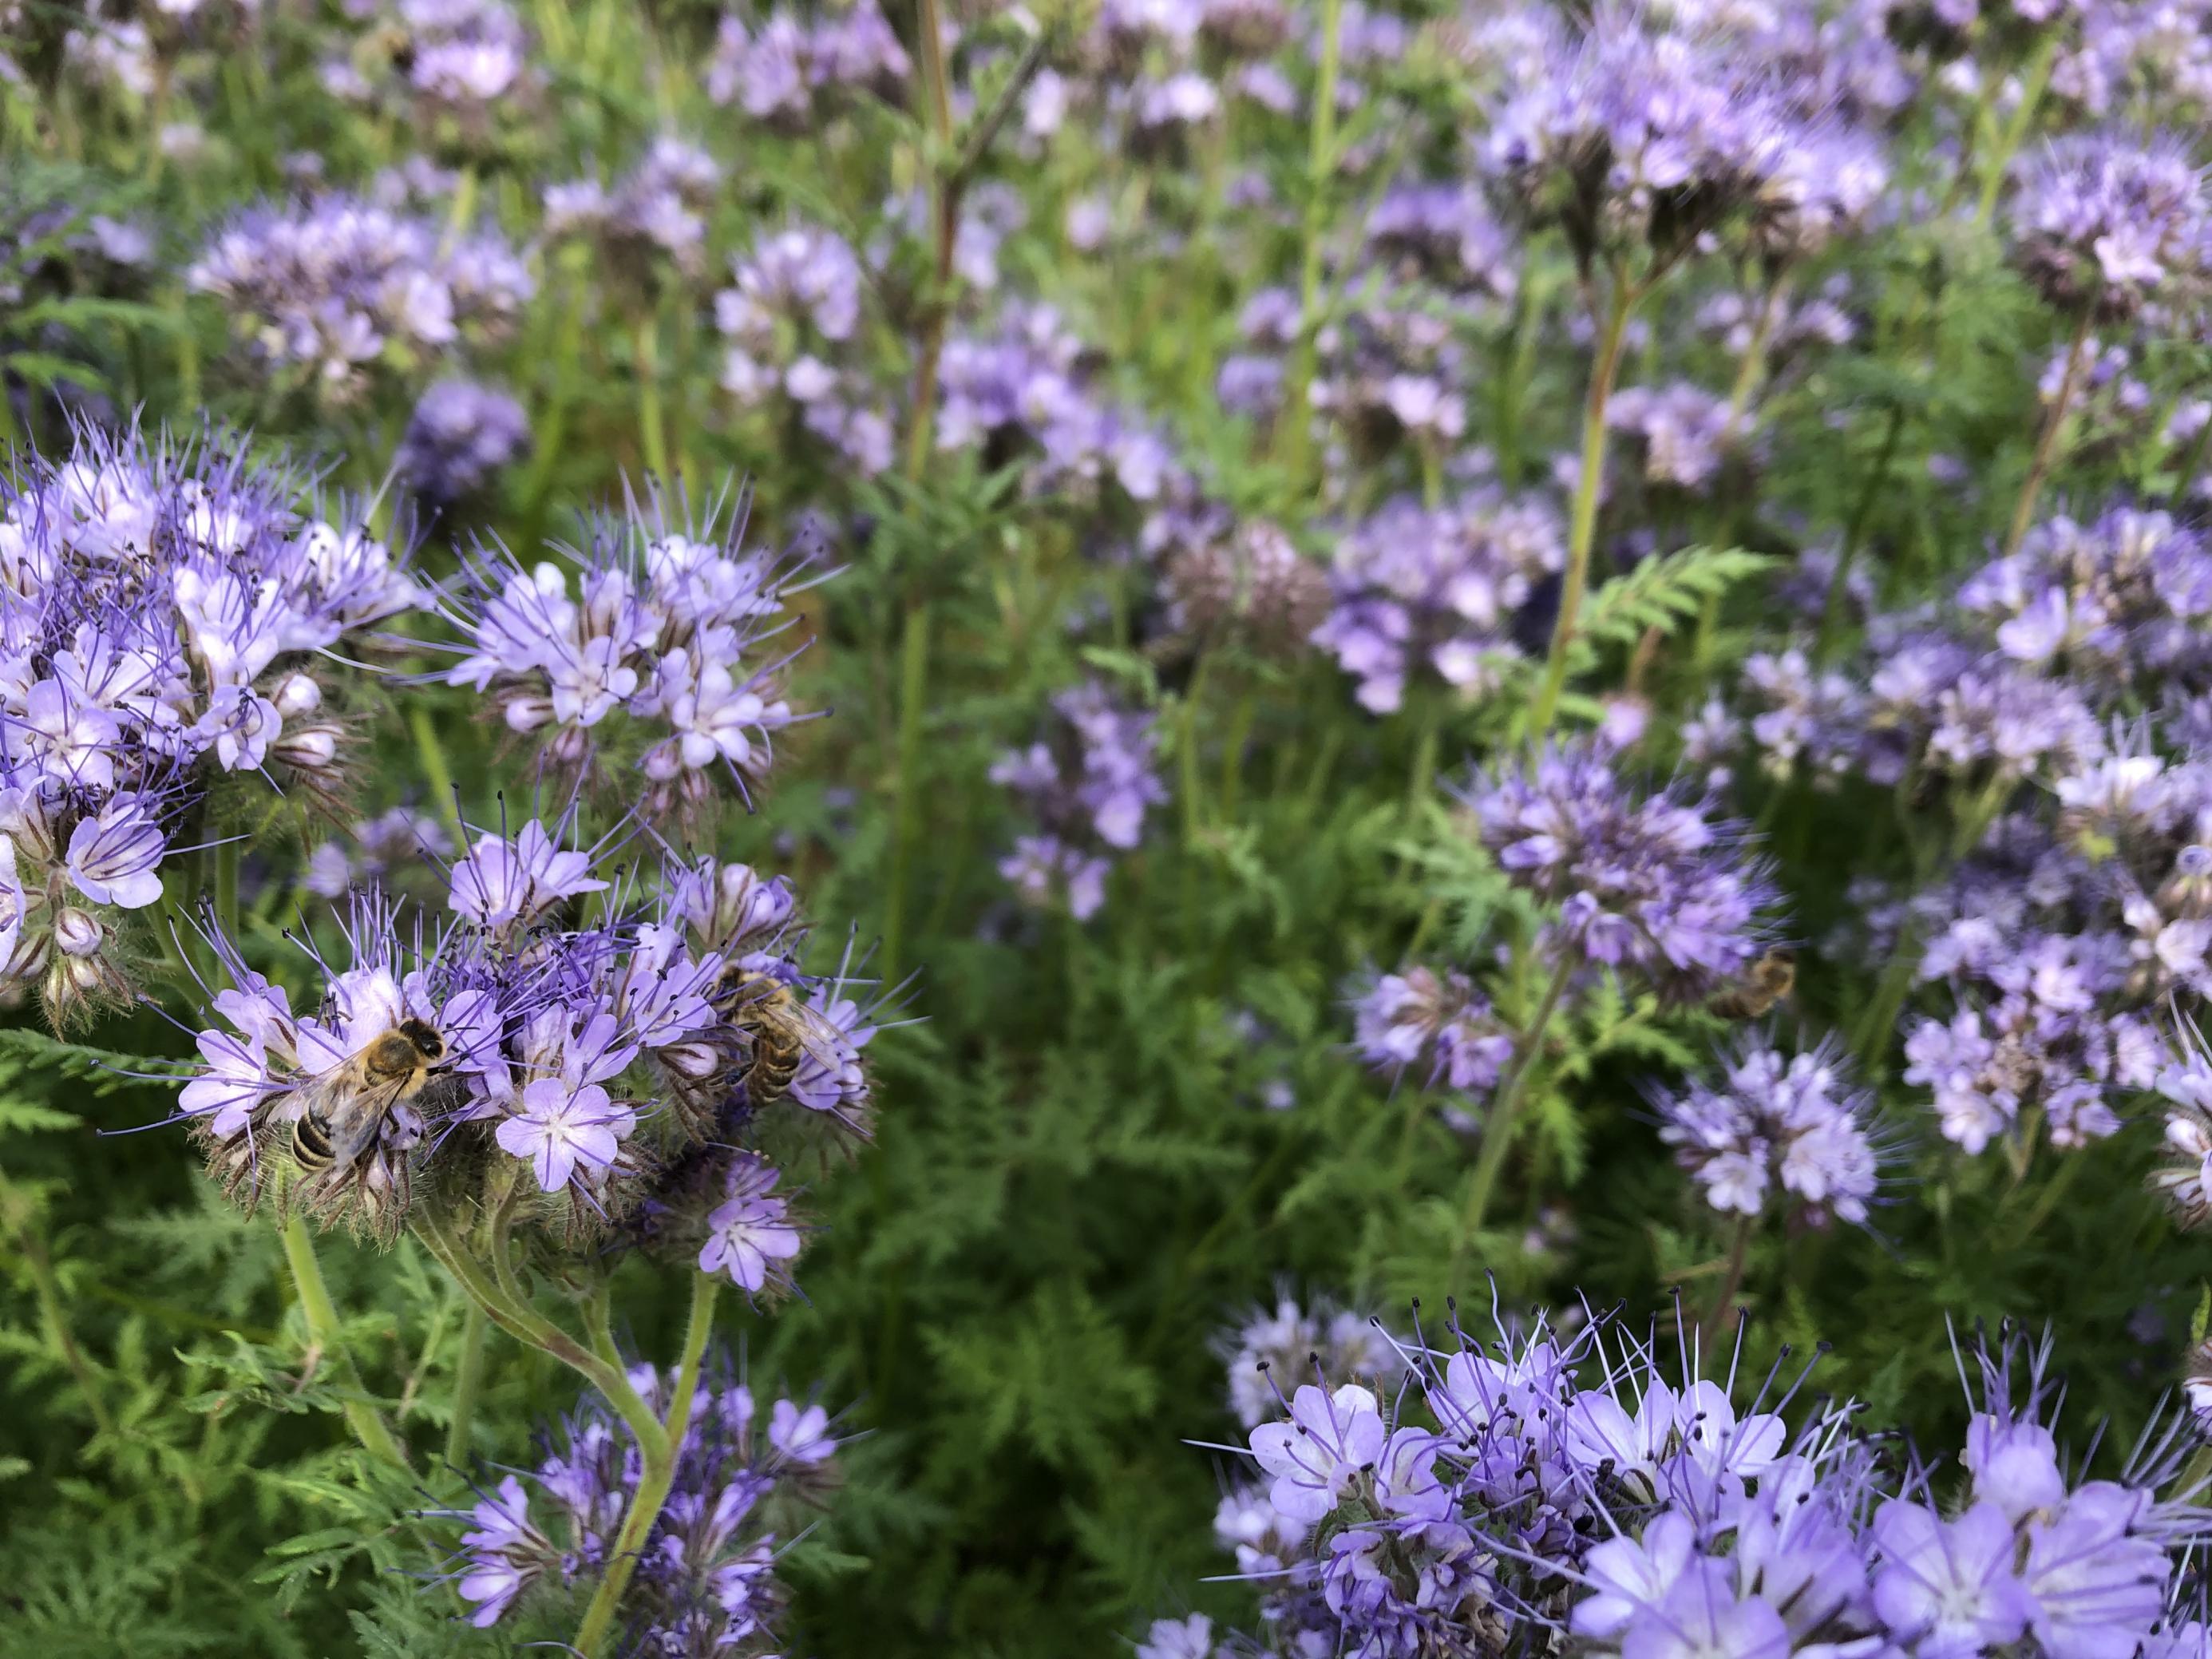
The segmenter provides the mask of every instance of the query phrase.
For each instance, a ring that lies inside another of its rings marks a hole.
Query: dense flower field
[[[0,1655],[39,1656],[495,1655],[1745,1659],[2206,1659],[2212,1454],[2212,0],[0,0]]]

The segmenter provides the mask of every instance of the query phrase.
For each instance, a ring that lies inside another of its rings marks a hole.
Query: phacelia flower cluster
[[[786,1285],[797,1236],[773,1168],[752,1147],[764,1126],[837,1141],[868,1133],[871,1091],[860,1056],[874,1028],[843,977],[806,975],[794,955],[805,936],[789,886],[739,866],[669,866],[648,891],[604,872],[609,848],[576,848],[534,818],[513,834],[477,831],[449,870],[442,910],[426,912],[372,889],[354,890],[324,944],[299,934],[319,983],[297,1014],[289,988],[255,972],[211,924],[209,942],[229,978],[198,1042],[204,1065],[179,1102],[229,1194],[250,1207],[269,1194],[286,1210],[390,1240],[422,1202],[437,1216],[477,1204],[566,1245],[618,1232],[727,1275],[749,1293]],[[574,920],[586,902],[599,919]]]
[[[715,320],[728,345],[720,382],[742,407],[779,415],[775,431],[782,436],[794,422],[867,476],[884,471],[891,462],[892,424],[876,403],[859,351],[864,276],[858,256],[842,238],[822,227],[796,223],[761,239],[750,252],[732,260],[733,285],[716,296]]]
[[[2108,322],[2132,318],[2152,300],[2168,301],[2202,280],[2207,222],[2203,179],[2185,143],[2165,134],[2142,140],[2106,134],[2077,134],[2055,139],[2024,162],[2011,216],[2014,262],[2055,308]]]
[[[529,447],[530,432],[527,416],[518,401],[505,392],[467,380],[452,380],[433,385],[416,404],[394,460],[400,477],[426,501],[446,507],[478,495],[500,471],[522,456]]]
[[[1513,1041],[1494,1014],[1490,1002],[1467,975],[1455,971],[1441,975],[1424,965],[1410,964],[1394,974],[1378,975],[1353,995],[1354,1042],[1364,1064],[1395,1082],[1410,1072],[1426,1086],[1481,1095],[1495,1085],[1512,1054]]]
[[[1472,698],[1498,687],[1504,665],[1522,655],[1511,633],[1512,622],[1540,579],[1565,565],[1564,527],[1547,502],[1480,488],[1443,507],[1429,508],[1409,498],[1395,498],[1352,528],[1337,547],[1332,574],[1335,605],[1312,637],[1358,681],[1357,700],[1373,713],[1388,714],[1401,708],[1409,683],[1430,675],[1459,697]]]
[[[358,399],[380,374],[404,380],[471,344],[488,343],[508,333],[536,286],[522,261],[495,231],[453,234],[435,220],[391,210],[347,195],[330,193],[307,204],[252,207],[219,229],[187,273],[189,287],[222,301],[240,344],[267,374],[337,404]]]
[[[689,286],[705,275],[706,216],[714,204],[724,169],[704,149],[675,136],[663,135],[653,141],[635,167],[611,187],[591,177],[551,186],[546,191],[544,230],[549,238],[583,238],[592,243],[600,267],[611,274],[626,295],[640,305],[671,283]]]
[[[1256,1480],[1224,1500],[1216,1530],[1260,1593],[1273,1650],[1410,1658],[1432,1653],[1506,1652],[1530,1632],[1569,1632],[1578,1650],[1604,1654],[1774,1656],[1858,1650],[1996,1656],[2027,1642],[2041,1653],[2152,1651],[2212,1518],[2190,1490],[2170,1489],[2189,1449],[2177,1431],[2148,1437],[2125,1468],[2096,1478],[2061,1457],[2053,1425],[2060,1391],[2048,1375],[2049,1350],[2010,1337],[1972,1353],[1971,1421],[1957,1468],[1878,1458],[1848,1405],[1790,1411],[1803,1382],[1774,1371],[1745,1400],[1735,1382],[1667,1366],[1658,1344],[1601,1321],[1569,1340],[1544,1325],[1409,1352],[1415,1387],[1386,1394],[1317,1371],[1285,1399],[1286,1417],[1249,1431]]]
[[[529,36],[518,15],[502,0],[387,0],[387,4],[349,5],[349,14],[367,16],[368,24],[343,56],[333,57],[323,66],[322,84],[337,97],[375,108],[393,119],[427,124],[447,143],[477,148],[483,147],[501,117],[536,90],[540,78],[531,66]]]
[[[1391,1393],[1407,1370],[1400,1345],[1372,1318],[1319,1301],[1305,1306],[1285,1291],[1272,1310],[1262,1308],[1223,1334],[1219,1346],[1227,1369],[1230,1407],[1238,1421],[1248,1430],[1282,1416],[1284,1401],[1270,1376],[1300,1375],[1317,1363],[1329,1376],[1362,1382],[1381,1396]]]
[[[1806,1052],[1786,1054],[1763,1035],[1747,1039],[1723,1061],[1717,1084],[1694,1079],[1683,1088],[1655,1092],[1662,1136],[1712,1208],[1726,1215],[1756,1218],[1782,1207],[1793,1223],[1819,1226],[1834,1218],[1864,1224],[1876,1196],[1882,1153],[1874,1128],[1872,1092],[1855,1085],[1839,1044],[1831,1039]]]
[[[623,1652],[684,1656],[769,1651],[786,1595],[776,1575],[778,1549],[806,1529],[836,1478],[834,1458],[841,1442],[822,1406],[780,1396],[763,1420],[753,1392],[724,1360],[711,1360],[683,1419],[672,1484],[623,1596]],[[466,1527],[445,1575],[470,1607],[470,1623],[483,1629],[552,1589],[586,1589],[605,1572],[643,1474],[641,1452],[630,1429],[593,1395],[544,1437],[544,1452],[534,1469],[505,1477],[471,1510],[433,1512]],[[642,1365],[631,1370],[629,1381],[650,1407],[665,1408],[680,1377]]]
[[[373,537],[351,506],[316,503],[304,477],[249,462],[237,447],[211,437],[189,443],[84,429],[62,461],[31,460],[0,492],[0,981],[41,986],[58,1021],[88,1003],[116,1000],[129,984],[112,942],[118,927],[162,897],[162,865],[184,836],[187,814],[217,823],[240,791],[298,790],[311,800],[342,791],[348,744],[336,711],[343,683],[332,660],[317,653],[425,600],[404,558]]]
[[[756,23],[732,14],[724,15],[705,81],[708,94],[718,104],[736,105],[748,118],[775,130],[796,134],[813,131],[845,105],[862,96],[896,99],[912,77],[909,58],[874,0],[858,0],[858,3],[802,18],[787,9],[777,9]]]
[[[1147,503],[1158,496],[1175,470],[1171,453],[1158,433],[1099,398],[1081,372],[1082,344],[1049,307],[1010,307],[995,336],[960,335],[946,342],[940,368],[941,403],[935,427],[937,446],[943,450],[977,449],[988,466],[999,467],[1028,453],[1036,458],[1027,474],[1030,489],[1096,495],[1103,485],[1113,483],[1131,501]]]
[[[1054,730],[1049,738],[1001,757],[990,775],[1016,796],[1036,822],[1037,832],[1020,837],[1000,870],[1025,901],[1036,904],[1061,903],[1078,921],[1090,919],[1103,905],[1112,859],[1139,845],[1148,810],[1168,798],[1156,766],[1155,716],[1120,706],[1103,684],[1091,681],[1058,694],[1054,699]]]
[[[1496,111],[1484,153],[1504,200],[1531,227],[1559,227],[1584,270],[1607,261],[1656,271],[1686,256],[1704,238],[1735,228],[1747,246],[1796,252],[1869,206],[1883,175],[1863,149],[1835,158],[1755,57],[1717,31],[1658,27],[1643,9],[1608,4],[1596,7],[1585,28],[1551,29],[1540,72],[1513,83]]]
[[[1777,896],[1762,862],[1751,853],[1742,827],[1721,815],[1711,797],[1697,798],[1680,781],[1641,794],[1625,781],[1615,757],[1600,743],[1552,744],[1531,760],[1476,776],[1460,795],[1482,841],[1510,880],[1552,907],[1541,946],[1566,973],[1587,965],[1632,974],[1670,1001],[1700,1001],[1744,972],[1765,946],[1759,915]]]
[[[443,606],[463,638],[444,681],[489,695],[505,723],[562,776],[605,779],[634,763],[647,783],[638,810],[656,821],[708,812],[730,783],[743,796],[768,774],[775,736],[799,718],[781,693],[781,674],[798,648],[786,641],[793,622],[787,606],[810,564],[806,553],[787,558],[743,547],[746,515],[716,506],[693,515],[658,494],[585,520],[581,549],[554,544],[551,556],[526,568],[497,544],[478,544]]]

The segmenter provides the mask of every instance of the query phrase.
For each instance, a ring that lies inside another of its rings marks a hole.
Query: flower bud
[[[551,697],[548,695],[523,693],[508,697],[504,706],[504,717],[510,730],[518,733],[526,733],[550,722],[554,717]]]
[[[56,917],[53,931],[54,942],[66,956],[81,958],[92,957],[99,952],[106,936],[106,931],[99,921],[87,911],[78,907],[70,906],[63,908]]]
[[[301,771],[325,771],[334,766],[338,757],[340,732],[337,727],[326,723],[319,723],[286,731],[272,748],[276,758]]]
[[[279,713],[288,720],[314,711],[321,706],[322,692],[319,684],[310,676],[302,672],[294,672],[287,677],[277,688],[272,700]]]

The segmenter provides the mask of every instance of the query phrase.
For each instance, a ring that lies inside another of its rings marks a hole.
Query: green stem
[[[313,1241],[304,1219],[295,1213],[283,1223],[280,1234],[312,1341],[329,1359],[351,1395],[343,1407],[348,1424],[365,1450],[403,1469],[410,1467],[407,1454],[374,1406],[365,1397],[354,1363],[344,1348],[337,1315],[317,1257]]]
[[[669,1494],[686,1433],[705,1346],[711,1329],[718,1280],[711,1275],[695,1274],[684,1346],[659,1445],[647,1448],[639,1485],[617,1536],[603,1576],[581,1619],[572,1646],[585,1659],[594,1659],[613,1623],[623,1595]]]
[[[1863,543],[1876,499],[1887,479],[1899,446],[1906,417],[1902,404],[1892,406],[1876,459],[1847,526],[1826,595],[1815,648],[1816,659],[1826,663],[1840,638],[1848,593],[1848,578],[1856,556]]]
[[[886,898],[883,955],[884,978],[896,981],[902,957],[905,902],[920,796],[920,779],[930,641],[930,608],[926,601],[915,605],[906,615],[902,643],[899,716],[897,731],[891,865]]]
[[[1558,968],[1531,1022],[1518,1039],[1510,1070],[1501,1083],[1487,1125],[1454,1247],[1451,1277],[1455,1280],[1466,1249],[1481,1229],[1496,1182],[1517,1127],[1518,1112],[1547,1030],[1563,997],[1574,967],[1571,957]]]
[[[465,1466],[469,1456],[472,1419],[483,1382],[489,1318],[482,1306],[471,1297],[467,1304],[446,1449],[447,1460],[457,1468]]]
[[[1751,1215],[1739,1215],[1735,1230],[1726,1273],[1718,1297],[1703,1325],[1702,1333],[1707,1344],[1716,1340],[1724,1331],[1727,1321],[1732,1311],[1745,1274],[1748,1249],[1756,1218]]]
[[[1751,335],[1733,384],[1720,445],[1723,453],[1731,446],[1756,390],[1763,380],[1769,342],[1787,285],[1786,275],[1780,275],[1768,285],[1763,295]]]
[[[419,702],[409,712],[409,724],[417,744],[419,763],[439,812],[446,818],[463,844],[467,833],[461,819],[459,805],[444,751],[428,708]]]
[[[667,451],[663,421],[658,360],[657,317],[649,311],[637,317],[633,330],[633,363],[637,384],[641,447],[647,468],[656,477],[665,480],[669,477]]]
[[[1979,227],[1990,224],[2006,172],[2025,141],[2051,76],[2060,45],[2060,29],[2055,25],[2049,27],[2029,66],[2018,105],[2002,136],[2001,149],[1989,162],[1977,207],[1976,220]],[[1991,76],[1992,86],[1998,77]]]
[[[2060,451],[2060,437],[2083,366],[2092,325],[2091,314],[2085,309],[2073,334],[2060,386],[2038,439],[2031,465],[2014,510],[2003,550],[2007,557],[2016,552],[2033,520],[2038,499]]]
[[[1323,246],[1328,226],[1329,185],[1335,166],[1335,118],[1340,57],[1342,0],[1321,0],[1320,58],[1310,116],[1306,201],[1303,232],[1298,345],[1283,405],[1279,440],[1293,489],[1305,483],[1310,440],[1310,391],[1317,364]]]
[[[454,1237],[443,1221],[428,1215],[418,1206],[415,1225],[417,1236],[495,1325],[528,1346],[537,1348],[579,1373],[613,1406],[645,1446],[650,1447],[660,1433],[659,1425],[617,1366],[612,1366],[492,1279],[481,1261]]]
[[[1615,277],[1610,312],[1601,332],[1586,396],[1579,475],[1572,508],[1567,566],[1541,687],[1529,716],[1528,741],[1540,744],[1550,730],[1566,677],[1590,562],[1606,447],[1606,410],[1618,372],[1621,347],[1637,294],[1625,278]]]
[[[948,70],[945,60],[939,0],[917,0],[917,40],[931,142],[927,149],[925,170],[929,181],[933,245],[933,283],[926,300],[917,354],[904,473],[909,483],[920,483],[927,467],[944,337],[951,311],[953,266],[964,173],[955,167],[950,155],[952,131]]]

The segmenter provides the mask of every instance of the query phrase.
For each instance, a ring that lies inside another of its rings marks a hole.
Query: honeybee
[[[742,1079],[749,1104],[757,1108],[784,1097],[811,1050],[833,1045],[838,1032],[816,1010],[799,999],[789,984],[770,975],[740,969],[736,981],[732,1017],[750,1039],[751,1054]]]
[[[437,1031],[423,1020],[410,1017],[374,1039],[348,1061],[304,1086],[303,1107],[293,1125],[290,1152],[303,1175],[318,1180],[343,1176],[371,1149],[394,1109],[418,1099],[432,1085],[434,1067],[446,1054],[446,1044]]]
[[[1759,1018],[1791,994],[1795,981],[1795,954],[1784,948],[1770,949],[1753,963],[1740,980],[1711,996],[1707,1005],[1711,1012],[1728,1020],[1746,1020]]]

